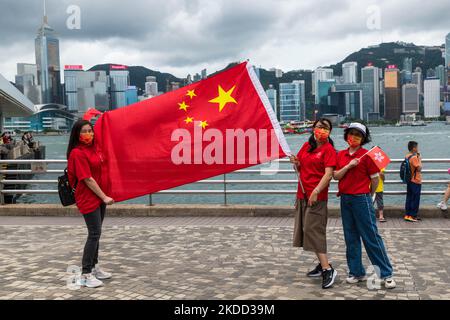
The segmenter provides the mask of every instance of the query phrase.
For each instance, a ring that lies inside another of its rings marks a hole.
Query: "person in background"
[[[376,204],[379,218],[379,222],[383,223],[387,222],[384,216],[384,201],[383,197],[384,189],[385,173],[385,169],[382,169],[379,175],[380,175],[379,183],[376,192],[375,202]]]
[[[450,198],[450,182],[449,184],[446,191],[445,192],[443,199],[440,203],[437,204],[437,208],[441,209],[442,211],[446,211],[448,209],[447,205]],[[450,169],[448,169],[448,173],[450,174]]]
[[[12,142],[12,138],[10,134],[8,132],[4,132],[1,137],[2,137],[3,144],[10,144]]]
[[[393,277],[393,269],[386,251],[384,243],[378,231],[374,206],[372,198],[378,186],[379,176],[380,171],[371,158],[367,156],[368,150],[361,147],[371,141],[369,129],[365,125],[358,123],[351,123],[344,133],[344,140],[348,143],[349,148],[338,153],[336,170],[334,172],[334,179],[339,181],[338,187],[341,207],[341,215],[346,246],[346,255],[349,272],[346,283],[354,284],[367,280],[366,272],[362,262],[362,256],[361,239],[364,244],[368,256],[373,266],[378,267],[380,273],[376,275],[383,279],[385,289],[392,289],[396,287],[396,283]]]
[[[405,205],[405,213],[404,220],[408,222],[416,222],[422,219],[418,215],[420,203],[422,182],[422,174],[421,176],[422,167],[421,156],[419,152],[419,144],[415,141],[410,141],[408,144],[409,153],[405,156],[409,161],[411,173],[411,180],[407,184],[407,195]]]
[[[78,285],[93,288],[103,285],[102,280],[112,278],[111,274],[101,269],[98,264],[99,246],[103,222],[106,210],[106,205],[110,205],[114,203],[113,199],[104,193],[102,184],[101,167],[103,160],[96,150],[94,136],[93,126],[88,120],[78,120],[73,126],[70,137],[67,151],[68,165],[67,170],[71,187],[75,189],[75,198],[76,204],[85,221],[88,231],[88,237],[84,248],[82,262],[82,274],[79,280],[77,281]]]

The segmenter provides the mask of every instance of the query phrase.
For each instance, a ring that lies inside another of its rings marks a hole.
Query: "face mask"
[[[314,128],[314,136],[317,141],[322,142],[326,142],[330,135],[330,131],[326,129],[322,128]]]
[[[350,147],[355,148],[360,146],[362,141],[362,138],[357,136],[351,135],[349,134],[347,138],[347,143],[348,143]]]
[[[89,145],[92,143],[94,137],[93,133],[81,133],[80,136],[79,141],[84,144]]]

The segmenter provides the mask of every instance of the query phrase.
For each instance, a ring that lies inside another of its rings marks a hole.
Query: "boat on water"
[[[286,124],[283,124],[282,129],[284,134],[298,134],[296,135],[308,134],[312,132],[312,128],[313,122],[311,121],[293,121]]]
[[[420,126],[427,126],[427,124],[422,120],[416,120],[418,121],[413,121],[411,124],[411,126],[415,127]]]

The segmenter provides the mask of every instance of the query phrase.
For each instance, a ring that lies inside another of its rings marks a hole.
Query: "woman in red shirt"
[[[328,195],[328,189],[336,162],[336,152],[332,141],[329,137],[332,129],[332,123],[327,119],[320,119],[315,122],[313,126],[313,132],[308,142],[303,145],[297,156],[291,156],[291,162],[295,165],[299,175],[294,232],[294,247],[303,247],[304,250],[314,252],[317,256],[320,262],[315,269],[309,272],[306,276],[313,277],[318,277],[322,276],[322,289],[331,288],[338,273],[332,267],[328,260],[327,255],[326,230],[328,215],[327,205]]]
[[[113,204],[114,200],[106,195],[102,190],[101,186],[101,165],[103,161],[101,157],[96,151],[94,140],[94,133],[92,124],[88,121],[84,120],[78,120],[73,127],[71,133],[67,151],[69,181],[71,186],[76,186],[75,195],[76,204],[80,212],[84,217],[88,230],[88,235],[83,254],[82,263],[82,274],[78,282],[79,285],[89,287],[97,287],[102,285],[102,280],[111,278],[111,274],[100,269],[98,262],[99,241],[101,235],[101,231],[107,205]]]
[[[337,158],[337,166],[333,177],[339,181],[339,192],[341,207],[341,215],[346,246],[346,254],[349,273],[346,282],[353,284],[366,280],[366,272],[362,262],[362,256],[361,239],[364,244],[368,256],[376,272],[377,276],[384,280],[384,284],[387,289],[395,288],[396,284],[392,276],[393,270],[382,239],[378,231],[372,197],[375,193],[379,182],[379,169],[367,154],[368,150],[361,147],[371,141],[369,129],[365,125],[358,123],[352,123],[344,132],[344,139],[348,143],[349,148],[339,152]]]

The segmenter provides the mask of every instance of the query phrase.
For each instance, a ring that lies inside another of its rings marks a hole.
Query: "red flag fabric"
[[[89,108],[85,113],[83,116],[83,120],[85,120],[89,121],[94,117],[98,115],[101,115],[102,113],[94,108]]]
[[[387,155],[382,149],[377,146],[373,148],[366,154],[370,157],[380,170],[385,168],[388,166],[391,161],[389,157]]]
[[[160,96],[102,114],[95,124],[95,141],[97,148],[103,159],[102,184],[108,195],[118,202],[172,188],[284,157],[291,153],[275,114],[252,66],[247,63],[242,63],[225,71],[206,79]]]

